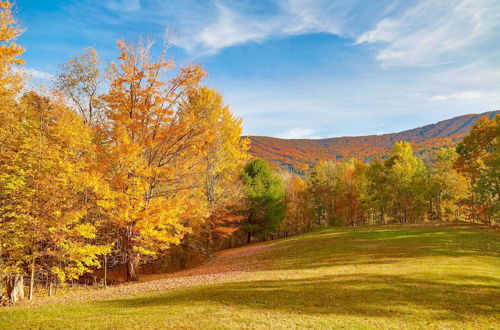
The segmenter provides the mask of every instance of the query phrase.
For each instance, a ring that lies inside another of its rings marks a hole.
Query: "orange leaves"
[[[189,65],[181,68],[178,76],[171,80],[171,85],[181,90],[184,90],[190,92],[196,92],[192,87],[198,85],[202,79],[209,75],[198,65]],[[168,96],[171,98],[176,97],[176,93]]]
[[[119,63],[109,67],[110,85],[105,95],[99,95],[104,74],[98,53],[91,48],[64,64],[55,84],[57,91],[49,99],[30,92],[16,101],[20,79],[13,67],[21,62],[22,49],[14,43],[20,31],[12,18],[10,2],[0,1],[0,139],[4,142],[0,146],[0,193],[9,197],[0,199],[0,215],[12,220],[5,236],[0,227],[0,237],[19,253],[12,269],[36,258],[44,262],[43,268],[63,278],[78,276],[91,265],[98,265],[97,255],[109,252],[112,245],[130,258],[130,267],[144,255],[154,256],[180,241],[193,230],[188,225],[206,218],[215,233],[227,235],[235,230],[239,217],[225,209],[240,198],[239,175],[246,157],[247,141],[241,139],[241,119],[234,117],[218,93],[198,85],[207,75],[199,65],[182,66],[174,75],[175,62],[166,58],[166,47],[156,60],[150,54],[152,43],[135,46],[118,40]],[[73,104],[75,112],[65,105]],[[20,233],[13,238],[11,232]]]
[[[12,15],[12,4],[8,1],[0,1],[0,96],[8,96],[13,97],[13,93],[17,92],[20,88],[21,79],[20,75],[13,71],[15,65],[21,65],[25,63],[20,57],[25,49],[17,45],[15,41],[22,31],[21,30],[16,23]],[[3,102],[7,101],[5,98]]]
[[[179,74],[171,80],[163,80],[164,75],[170,72],[174,67],[173,61],[165,60],[165,50],[156,61],[152,60],[149,53],[151,45],[127,45],[122,41],[118,41],[120,63],[111,84],[111,88],[103,98],[108,104],[112,129],[110,139],[108,176],[115,195],[115,205],[113,219],[115,225],[126,230],[122,238],[130,255],[131,251],[140,255],[153,255],[167,248],[172,244],[178,244],[183,236],[188,230],[183,224],[185,218],[199,214],[196,208],[189,207],[190,198],[196,185],[196,172],[200,167],[201,154],[199,153],[205,134],[199,127],[200,118],[181,108],[188,98],[190,91],[196,89],[199,82],[205,75],[199,67],[192,66],[181,68]]]
[[[246,160],[248,156],[246,152],[248,147],[246,139],[241,139],[241,120],[234,117],[228,106],[224,104],[222,97],[219,93],[206,87],[202,87],[190,93],[187,102],[182,105],[183,116],[188,119],[195,135],[197,142],[192,145],[192,151],[200,156],[200,161],[195,177],[199,191],[198,203],[207,209],[205,214],[201,214],[201,218],[191,222],[196,228],[195,234],[207,240],[207,249],[209,250],[213,240],[219,238],[228,236],[236,230],[238,223],[242,218],[237,215],[238,205],[242,198],[242,185],[240,181],[240,176]]]
[[[12,15],[12,4],[8,1],[0,1],[0,42],[2,42],[2,45],[0,45],[0,57],[2,66],[6,64],[22,64],[22,59],[17,58],[24,52],[23,48],[15,44],[15,41],[22,31],[18,26]]]

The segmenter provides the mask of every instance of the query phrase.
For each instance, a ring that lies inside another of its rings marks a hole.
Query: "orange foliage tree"
[[[312,228],[313,215],[311,211],[310,200],[308,195],[307,186],[304,180],[297,176],[284,172],[282,175],[284,176],[285,188],[285,194],[286,212],[285,217],[278,227],[276,233],[278,237],[294,235],[305,232]]]
[[[176,76],[169,80],[163,77],[175,67],[173,61],[166,59],[166,48],[155,62],[150,57],[150,45],[130,45],[118,40],[119,58],[120,62],[112,79],[110,90],[104,97],[109,109],[109,117],[112,127],[109,146],[109,160],[108,175],[114,194],[112,202],[108,205],[112,220],[120,230],[120,246],[127,255],[127,280],[138,280],[137,268],[141,260],[148,256],[153,257],[173,244],[179,244],[180,240],[189,229],[185,226],[187,217],[204,211],[192,203],[191,195],[195,186],[193,173],[199,172],[202,164],[201,156],[206,148],[205,133],[200,127],[200,122],[194,113],[184,110],[181,106],[196,89],[200,81],[207,74],[198,66],[190,66],[182,67]]]

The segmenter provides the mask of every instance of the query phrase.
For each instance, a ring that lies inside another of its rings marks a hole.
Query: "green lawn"
[[[500,234],[498,230],[469,226],[428,226],[398,226],[322,229],[303,235],[223,252],[217,261],[200,269],[198,274],[207,274],[209,280],[202,283],[196,281],[171,289],[114,299],[96,299],[70,304],[48,304],[44,306],[20,306],[0,310],[0,328],[159,328],[352,328],[475,328],[500,328]],[[216,277],[225,272],[223,278]]]

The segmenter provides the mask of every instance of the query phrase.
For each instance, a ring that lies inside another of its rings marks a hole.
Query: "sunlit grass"
[[[24,307],[0,310],[0,328],[125,328],[233,328],[237,327],[312,328],[497,328],[500,321],[500,236],[496,230],[467,226],[385,226],[318,230],[298,237],[263,243],[270,248],[257,250],[252,254],[238,254],[215,262],[234,266],[252,264],[251,268],[222,281],[123,298],[70,304],[65,306],[55,304],[42,307]]]

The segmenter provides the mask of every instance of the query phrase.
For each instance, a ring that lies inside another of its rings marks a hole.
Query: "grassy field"
[[[392,328],[475,328],[500,328],[500,232],[473,226],[428,226],[393,226],[325,229],[294,237],[225,251],[213,262],[197,269],[156,279],[148,284],[140,283],[107,290],[107,294],[81,297],[74,302],[70,300],[41,300],[33,306],[23,305],[0,309],[0,328],[180,328]],[[115,293],[119,298],[108,298]]]

